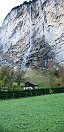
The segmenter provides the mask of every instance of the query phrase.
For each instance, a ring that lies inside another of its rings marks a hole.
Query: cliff
[[[23,4],[12,9],[10,13],[8,14],[4,20],[1,28],[0,29],[0,64],[3,64],[12,67],[16,66],[20,68],[21,69],[25,69],[28,67],[40,67],[40,68],[44,67],[48,67],[48,62],[51,61],[55,61],[59,63],[59,64],[63,64],[64,62],[64,0],[34,0],[31,2],[24,2]]]

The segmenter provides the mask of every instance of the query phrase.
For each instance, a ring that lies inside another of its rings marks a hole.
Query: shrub
[[[13,82],[12,85],[13,90],[17,90],[18,89],[18,85],[17,82]]]

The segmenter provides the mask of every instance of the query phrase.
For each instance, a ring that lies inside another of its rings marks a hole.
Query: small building
[[[25,85],[24,90],[27,89],[31,89],[29,90],[34,89],[38,88],[38,85],[33,84],[29,82],[25,82]]]

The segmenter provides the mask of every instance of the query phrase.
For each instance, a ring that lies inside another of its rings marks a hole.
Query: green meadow
[[[64,94],[52,94],[54,95],[50,94],[52,95],[47,95],[34,97],[26,98],[6,100],[0,100],[0,132],[64,132]]]

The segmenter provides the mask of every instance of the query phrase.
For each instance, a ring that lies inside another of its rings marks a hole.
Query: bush
[[[12,85],[12,87],[13,91],[18,89],[18,85],[17,82],[13,82]]]

